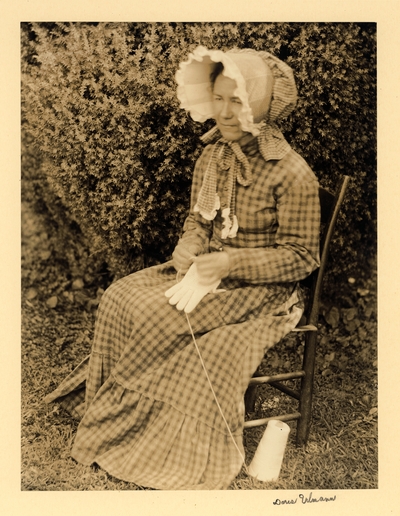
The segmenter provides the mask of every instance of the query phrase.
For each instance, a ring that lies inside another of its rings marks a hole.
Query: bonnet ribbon
[[[214,127],[201,138],[205,144],[214,144],[194,211],[199,212],[207,220],[213,220],[220,208],[223,221],[221,239],[234,238],[237,234],[239,225],[235,211],[236,189],[236,183],[247,188],[252,183],[253,177],[249,161],[238,142],[223,139],[218,129]],[[265,161],[282,159],[290,149],[289,145],[276,124],[264,124],[257,138],[257,142],[260,152]],[[219,169],[225,176],[223,190],[223,206],[217,191],[217,173]]]

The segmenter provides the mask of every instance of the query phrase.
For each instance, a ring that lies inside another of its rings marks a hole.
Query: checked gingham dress
[[[253,179],[249,186],[236,185],[236,213],[240,226],[236,238],[221,239],[221,213],[209,222],[193,210],[214,143],[207,146],[196,164],[193,181],[190,212],[185,223],[181,242],[197,243],[201,252],[214,252],[222,248],[230,254],[230,275],[218,286],[225,291],[208,294],[189,315],[194,334],[219,403],[241,454],[234,445],[215,401],[194,345],[185,314],[169,304],[164,292],[178,281],[171,262],[142,270],[117,281],[106,290],[99,306],[91,355],[78,366],[45,401],[57,401],[81,418],[71,455],[79,462],[87,465],[96,463],[117,478],[142,486],[160,489],[226,489],[241,469],[244,453],[242,439],[244,416],[244,394],[249,381],[266,351],[297,325],[302,313],[302,300],[297,282],[319,265],[319,212],[318,181],[305,161],[289,147],[282,158],[267,160],[261,155],[255,138],[242,149],[250,163]],[[218,191],[224,206],[224,162],[218,164]]]

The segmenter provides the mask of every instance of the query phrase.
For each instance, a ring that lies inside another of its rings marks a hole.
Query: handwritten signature
[[[332,497],[322,497],[324,496],[317,497],[313,497],[311,492],[308,497],[302,494],[298,494],[298,498],[290,499],[277,499],[272,503],[275,505],[281,505],[296,504],[298,500],[299,499],[300,499],[302,504],[322,502],[328,502],[335,501],[336,499],[336,494]]]

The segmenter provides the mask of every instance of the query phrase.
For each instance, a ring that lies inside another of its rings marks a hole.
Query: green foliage
[[[341,175],[345,174],[352,177],[342,214],[339,221],[337,235],[331,251],[331,263],[340,263],[340,267],[353,274],[360,268],[364,269],[366,261],[374,256],[376,249],[376,47],[374,24],[365,25],[345,24],[307,24],[292,35],[287,62],[295,71],[299,94],[298,106],[291,122],[290,137],[293,145],[317,173],[323,186],[334,189]],[[333,268],[333,272],[337,275],[340,271]]]
[[[336,242],[345,243],[337,257],[347,273],[375,250],[376,176],[375,25],[354,24],[222,23],[94,23],[22,24],[22,27],[23,195],[41,200],[59,230],[59,252],[69,253],[68,262],[80,258],[81,267],[99,267],[104,261],[113,275],[120,276],[169,257],[178,237],[188,208],[190,184],[194,164],[202,149],[199,137],[212,125],[194,123],[178,105],[174,76],[180,62],[199,44],[214,48],[248,47],[267,50],[287,61],[294,70],[299,90],[299,107],[283,128],[289,141],[310,164],[324,186],[332,187],[343,172],[353,177],[349,200],[345,205]]]

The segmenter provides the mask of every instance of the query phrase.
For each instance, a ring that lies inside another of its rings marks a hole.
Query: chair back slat
[[[337,189],[336,196],[325,189],[320,188],[319,193],[321,208],[321,223],[325,225],[321,239],[320,262],[320,267],[311,274],[306,280],[305,284],[310,286],[309,306],[307,312],[307,324],[311,324],[316,325],[318,321],[319,304],[322,288],[323,279],[327,263],[330,244],[342,203],[350,180],[350,176],[343,176],[341,181]]]
[[[321,224],[325,224],[329,221],[335,201],[335,195],[330,192],[324,188],[320,187],[319,190],[319,195],[321,211]]]
[[[308,298],[307,307],[304,316],[305,322],[301,321],[297,329],[304,337],[304,348],[302,369],[282,374],[266,376],[261,370],[257,370],[246,392],[245,399],[246,413],[254,412],[256,397],[256,385],[266,383],[298,401],[298,411],[290,414],[279,415],[274,417],[283,421],[297,420],[297,429],[296,444],[303,447],[307,442],[310,430],[312,411],[312,396],[313,392],[318,330],[317,324],[318,320],[320,295],[328,257],[328,251],[340,209],[350,180],[348,176],[343,176],[335,195],[320,187],[319,194],[321,209],[322,236],[320,242],[320,267],[299,283],[310,289]],[[244,422],[246,428],[267,424],[270,418],[263,418]],[[294,390],[285,383],[286,381],[301,378],[299,390]]]

